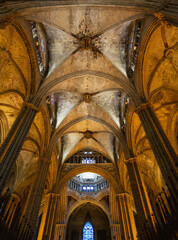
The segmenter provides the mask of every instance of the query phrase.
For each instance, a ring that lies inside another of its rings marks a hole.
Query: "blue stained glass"
[[[90,222],[86,222],[83,228],[83,240],[94,240],[94,230],[92,224]]]

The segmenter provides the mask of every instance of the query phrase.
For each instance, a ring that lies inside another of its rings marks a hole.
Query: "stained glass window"
[[[86,222],[83,228],[83,240],[94,240],[94,230],[92,224],[90,222]]]

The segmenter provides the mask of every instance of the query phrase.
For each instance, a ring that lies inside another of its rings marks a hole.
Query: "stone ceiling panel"
[[[101,153],[102,153],[109,158],[110,158],[109,153],[108,155],[107,149],[103,147],[100,143],[97,142],[93,139],[87,139],[85,138],[77,144],[66,157],[66,158],[62,160],[64,161],[71,156],[77,152],[83,149],[88,148],[93,149]]]
[[[100,133],[98,133],[94,134],[94,138],[102,145],[104,149],[106,149],[107,152],[111,159],[114,160],[113,144],[114,139],[114,135],[110,133],[106,133],[102,132]]]
[[[126,76],[127,76],[126,71],[126,51],[128,47],[128,40],[129,28],[130,22],[128,22],[124,24],[111,29],[105,32],[100,36],[94,40],[94,44],[117,68],[118,70]]]
[[[28,18],[33,18],[40,21],[53,24],[59,26],[67,32],[72,33],[76,35],[80,34],[92,36],[99,33],[110,26],[122,21],[125,21],[133,16],[143,12],[143,10],[134,9],[129,7],[127,8],[119,7],[115,6],[111,7],[107,6],[108,7],[94,6],[96,7],[84,6],[86,7],[78,6],[66,6],[68,7],[63,6],[63,7],[38,8],[30,10],[25,10],[21,15],[28,15]]]
[[[55,27],[51,26],[47,24],[43,24],[47,39],[48,46],[49,60],[49,64],[48,75],[49,75],[62,63],[78,48],[79,44],[76,40],[75,38],[63,31]]]
[[[60,77],[73,72],[75,76],[75,72],[91,70],[92,71],[102,72],[107,73],[122,79],[124,78],[122,74],[119,71],[106,57],[101,54],[96,54],[92,52],[92,50],[88,49],[90,50],[80,50],[74,54],[70,56],[67,60],[54,71],[52,75],[47,78],[46,83],[52,80]]]
[[[65,133],[70,132],[74,132],[72,131],[79,132],[86,132],[84,131],[88,130],[92,132],[104,131],[107,132],[111,130],[107,128],[100,123],[92,120],[87,119],[89,120],[84,120],[80,122],[75,124],[67,129],[65,132]]]
[[[60,128],[61,128],[65,125],[69,123],[75,119],[80,118],[89,118],[89,116],[93,116],[91,117],[96,118],[106,121],[109,124],[115,127],[115,129],[117,129],[117,125],[115,123],[110,117],[109,115],[93,102],[91,101],[92,102],[88,103],[83,102],[80,104],[70,112],[67,116],[63,121],[59,127]],[[91,129],[87,129],[85,130],[89,130]]]
[[[106,91],[95,95],[95,96],[92,97],[93,101],[95,102],[110,115],[120,129],[119,114],[120,114],[119,109],[120,95],[118,95],[119,91]]]
[[[67,156],[73,148],[75,148],[76,145],[80,142],[83,137],[83,134],[81,133],[68,133],[70,134],[65,134],[62,138],[63,145],[62,150],[63,150],[62,155],[62,163],[63,161]]]
[[[56,94],[55,93],[55,97],[57,108],[57,117],[56,115],[57,121],[56,128],[58,128],[61,123],[65,118],[72,110],[73,109],[82,101],[82,96],[76,93],[66,92],[61,92]]]
[[[80,93],[82,94],[87,93],[94,94],[100,91],[102,92],[103,91],[109,89],[116,89],[120,87],[120,85],[119,84],[109,80],[97,76],[85,75],[87,76],[75,77],[65,81],[61,82],[51,89],[50,92],[54,92],[54,93],[61,90],[64,91],[69,91],[76,93]]]

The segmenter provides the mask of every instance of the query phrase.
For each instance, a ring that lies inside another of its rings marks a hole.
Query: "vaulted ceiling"
[[[70,156],[83,149],[88,148],[100,152],[114,163],[120,163],[122,158],[120,150],[122,146],[122,137],[125,132],[130,147],[136,155],[140,155],[142,171],[146,176],[153,175],[161,179],[159,170],[138,117],[133,111],[134,106],[132,96],[129,96],[129,89],[133,89],[146,97],[155,106],[158,117],[171,138],[171,129],[167,130],[168,110],[171,106],[173,124],[176,125],[176,91],[178,86],[176,81],[178,61],[176,53],[177,47],[177,29],[173,27],[168,29],[159,25],[150,37],[146,46],[144,55],[139,54],[142,42],[148,28],[155,21],[153,17],[148,17],[147,12],[142,9],[129,7],[109,6],[59,6],[57,7],[30,8],[19,12],[16,20],[23,26],[34,50],[34,56],[37,60],[39,69],[39,77],[33,82],[32,77],[32,61],[29,56],[29,50],[17,29],[10,24],[0,30],[0,73],[1,77],[0,110],[7,123],[7,130],[4,134],[4,138],[21,109],[23,101],[29,99],[39,87],[44,90],[44,97],[40,107],[41,111],[37,115],[18,159],[15,179],[19,188],[19,181],[30,178],[37,160],[49,142],[50,136],[55,135],[55,139],[52,158],[52,163],[49,177],[55,182],[56,169],[59,163],[64,163]],[[135,69],[135,65],[140,55],[141,77],[136,76],[140,74]],[[121,163],[120,169],[125,170]],[[169,53],[164,49],[170,49]],[[175,150],[178,145],[174,144]]]

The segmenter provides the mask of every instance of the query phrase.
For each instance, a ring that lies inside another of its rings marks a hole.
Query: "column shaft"
[[[21,240],[31,240],[35,229],[35,227],[37,220],[41,201],[43,192],[44,190],[48,172],[49,168],[50,161],[48,159],[44,158],[45,159],[40,159],[38,165],[36,174],[29,195],[24,211],[22,215],[19,223],[18,234],[18,239]]]
[[[138,218],[138,229],[139,237],[144,239],[146,236],[146,239],[153,239],[155,234],[156,230],[155,220],[151,205],[149,200],[147,192],[143,181],[136,161],[135,158],[132,158],[128,160],[127,159],[126,163],[129,176],[133,195]]]
[[[122,194],[118,194],[120,210],[122,222],[124,233],[125,240],[126,239],[136,240],[137,238],[137,232],[135,224],[135,221],[133,213],[131,206],[130,197],[127,193],[120,193]]]
[[[121,239],[120,224],[113,224],[110,226],[111,230],[111,235],[113,240],[121,240]]]
[[[176,154],[170,143],[159,122],[156,116],[151,107],[149,104],[142,104],[141,106],[136,109],[136,111],[139,117],[148,139],[156,159],[161,171],[162,175],[175,202],[178,202],[178,175],[174,165],[178,166],[178,159]]]
[[[64,224],[57,224],[56,227],[54,240],[60,240],[58,239],[62,240],[65,240],[66,232],[66,228],[68,227]]]
[[[58,213],[59,201],[60,196],[58,194],[50,193],[46,196],[46,201],[44,209],[42,218],[39,232],[38,236],[38,240],[44,240],[49,239],[53,240],[54,239],[56,223],[57,213]]]
[[[0,167],[0,192],[1,194],[3,190],[7,181],[14,167],[19,154],[32,124],[37,112],[37,110],[30,108],[23,107],[19,115],[15,121],[12,127],[2,145],[0,149],[0,162],[1,160]]]
[[[3,219],[6,224],[6,227],[7,225],[9,229],[11,225],[13,219],[18,205],[20,201],[20,199],[16,194],[12,193],[11,198],[10,198],[7,206],[4,213],[3,218]]]
[[[111,217],[112,223],[110,227],[111,227],[111,231],[112,239],[117,240],[121,240],[120,224],[119,217],[119,212],[118,205],[117,196],[113,187],[111,185],[110,188],[110,205]]]

